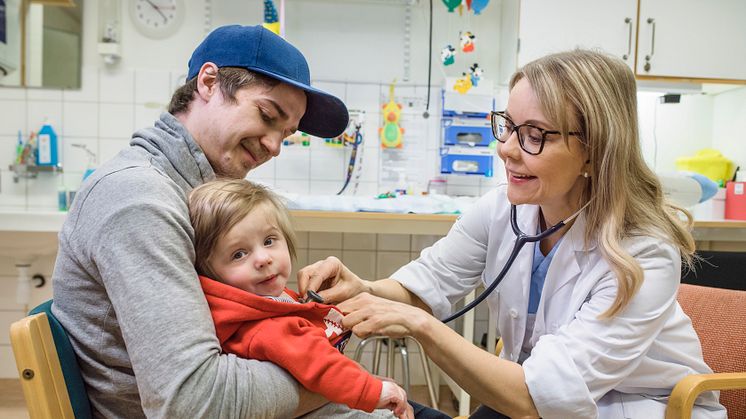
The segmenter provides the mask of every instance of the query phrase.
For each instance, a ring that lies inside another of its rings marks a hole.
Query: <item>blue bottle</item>
[[[59,161],[58,158],[58,137],[51,125],[45,122],[38,134],[37,141],[36,166],[58,166]]]

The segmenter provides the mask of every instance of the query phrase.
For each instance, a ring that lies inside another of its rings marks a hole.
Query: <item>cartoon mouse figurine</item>
[[[474,63],[473,65],[469,67],[470,77],[473,86],[478,86],[478,82],[481,80],[483,73],[483,68],[479,67],[477,63]]]
[[[474,43],[475,41],[475,35],[468,31],[460,33],[460,44],[462,51],[466,53],[473,52],[475,47]]]
[[[450,44],[446,46],[441,50],[441,59],[444,66],[447,66],[453,64],[455,60],[455,48],[453,48]]]

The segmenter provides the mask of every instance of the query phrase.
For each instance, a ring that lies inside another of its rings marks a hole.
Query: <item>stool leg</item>
[[[387,376],[394,379],[394,340],[388,337],[387,342],[388,346],[387,351]]]
[[[377,375],[378,373],[379,375],[379,369],[381,352],[381,348],[382,342],[380,339],[376,338],[376,344],[373,359],[373,364],[372,373]]]
[[[437,409],[438,407],[437,399],[434,387],[432,381],[430,370],[427,357],[423,348],[421,344],[414,338],[408,335],[407,338],[411,339],[417,346],[420,353],[425,377],[427,386],[431,401],[431,404],[433,408]]]
[[[408,352],[405,339],[397,339],[397,343],[400,345],[399,348],[402,360],[402,366],[404,386],[405,391],[409,394],[410,390],[410,372],[409,367]]]
[[[360,362],[364,347],[372,340],[369,338],[364,338],[366,339],[362,339],[355,350],[354,359],[356,362]]]

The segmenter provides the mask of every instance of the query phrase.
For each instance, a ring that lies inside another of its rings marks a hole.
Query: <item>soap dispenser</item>
[[[37,143],[36,166],[59,166],[58,151],[58,138],[56,133],[51,125],[47,120],[37,134]]]

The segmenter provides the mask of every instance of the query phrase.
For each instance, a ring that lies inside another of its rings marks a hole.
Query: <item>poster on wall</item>
[[[401,116],[401,125],[406,128],[406,139],[402,143],[400,148],[382,148],[380,161],[379,180],[382,187],[386,187],[392,190],[397,189],[417,189],[422,187],[423,171],[426,162],[427,128],[426,120],[422,118],[422,112],[424,108],[422,97],[398,97],[402,105]]]

